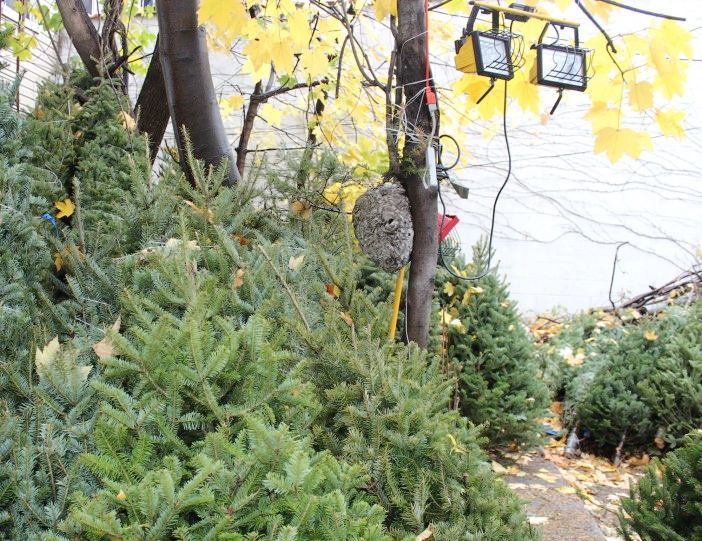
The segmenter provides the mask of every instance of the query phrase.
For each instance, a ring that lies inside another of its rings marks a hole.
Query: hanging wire
[[[507,82],[505,79],[504,84],[503,111],[503,133],[508,159],[508,168],[506,176],[494,200],[492,208],[491,221],[488,243],[488,260],[485,269],[480,273],[474,276],[462,276],[453,271],[446,262],[444,258],[444,254],[439,249],[439,258],[443,267],[452,276],[460,280],[471,281],[479,280],[489,274],[492,260],[492,248],[496,216],[497,205],[501,195],[508,183],[511,177],[512,167],[512,158],[507,126]],[[440,229],[442,228],[445,220],[446,207],[441,190],[441,183],[438,183],[438,194],[442,209],[442,217]]]
[[[652,11],[646,10],[632,6],[624,4],[620,2],[612,0],[598,0],[598,1],[627,10],[641,14],[659,18],[685,22],[687,18],[676,16],[670,15]]]

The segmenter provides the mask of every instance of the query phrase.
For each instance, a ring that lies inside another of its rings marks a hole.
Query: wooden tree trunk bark
[[[158,37],[146,76],[136,103],[137,123],[138,132],[148,134],[149,140],[150,156],[152,163],[155,159],[170,118],[166,89],[161,66]]]
[[[102,50],[99,36],[89,17],[82,0],[57,0],[57,4],[65,29],[84,65],[92,77],[99,77],[101,73]]]
[[[159,50],[170,114],[172,120],[182,167],[192,182],[192,172],[187,162],[183,127],[186,131],[191,141],[195,158],[202,160],[208,165],[216,166],[227,159],[227,184],[232,185],[240,180],[235,158],[227,139],[215,93],[210,70],[205,30],[198,26],[197,15],[198,0],[159,0],[157,6],[159,30]]]
[[[432,129],[431,117],[424,94],[426,74],[426,25],[424,0],[400,0],[398,4],[398,32],[397,36],[398,64],[398,85],[405,90],[406,118],[419,120],[412,128],[414,137],[408,137],[402,152],[400,179],[405,188],[410,203],[414,233],[414,238],[408,283],[407,300],[406,338],[424,348],[427,344],[431,319],[431,309],[438,254],[438,229],[437,220],[438,208],[436,187],[426,187],[423,179],[425,172],[425,153]],[[436,128],[438,133],[438,110]],[[419,94],[423,99],[416,99]]]

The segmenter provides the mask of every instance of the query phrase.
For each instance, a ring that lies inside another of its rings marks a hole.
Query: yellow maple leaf
[[[269,43],[268,50],[269,55],[271,61],[274,65],[278,73],[283,74],[292,74],[294,68],[293,43],[289,36],[285,36],[273,40]]]
[[[326,187],[323,192],[323,196],[325,200],[334,205],[340,202],[340,191],[342,190],[342,186],[341,182],[335,182]]]
[[[609,20],[610,13],[612,12],[613,6],[609,4],[595,0],[583,0],[586,6],[590,13],[606,22]]]
[[[234,0],[227,2],[220,0],[202,0],[199,4],[198,16],[201,23],[206,24],[214,31],[215,36],[224,39],[228,41],[236,38],[243,33],[242,31],[251,19],[245,7],[240,0]]]
[[[109,336],[106,336],[100,341],[92,345],[93,350],[99,358],[103,358],[113,356],[116,354],[116,351],[113,343]],[[121,324],[121,315],[111,327],[112,331],[116,333],[119,332]]]
[[[531,83],[524,71],[519,71],[515,76],[510,85],[509,95],[515,96],[520,107],[525,111],[529,111],[538,114],[540,101],[539,96],[539,86]]]
[[[45,373],[48,368],[54,361],[59,350],[60,344],[59,346],[58,336],[56,336],[42,349],[36,347],[35,358],[35,365],[37,374],[41,376]]]
[[[311,34],[311,26],[309,21],[307,12],[301,9],[294,12],[288,19],[288,23],[292,40],[298,48],[303,47],[307,47],[309,43]]]
[[[244,96],[240,95],[233,95],[222,99],[220,102],[220,107],[224,114],[230,114],[241,109],[245,102]]]
[[[461,454],[465,454],[466,450],[461,446],[453,435],[449,433],[447,436],[452,446],[451,452],[453,452]]]
[[[304,202],[297,200],[290,203],[290,210],[293,215],[303,220],[308,220],[311,215],[311,206]]]
[[[132,131],[136,129],[136,123],[133,117],[123,110],[118,113],[118,119],[124,128],[129,131]]]
[[[328,283],[326,284],[325,285],[325,289],[327,293],[328,294],[334,298],[338,298],[341,294],[341,290],[337,284],[333,283]]]
[[[271,126],[278,127],[281,125],[283,117],[283,112],[279,109],[267,102],[260,110],[259,115],[267,121]]]
[[[466,10],[466,5],[465,0],[451,0],[446,4],[441,6],[441,10],[450,13],[459,13],[464,14]]]
[[[461,302],[462,305],[467,306],[470,302],[473,295],[478,295],[484,292],[483,288],[479,286],[470,286],[465,292]]]
[[[350,327],[353,327],[354,322],[353,321],[352,316],[349,314],[344,312],[340,312],[340,316],[343,321]]]
[[[213,223],[214,218],[214,214],[212,210],[208,208],[206,209],[201,208],[196,205],[191,201],[187,200],[184,200],[184,203],[190,207],[195,213],[205,219],[210,223]]]
[[[75,205],[69,197],[64,200],[55,202],[55,206],[59,211],[55,214],[56,218],[70,217],[74,213],[75,209]]]
[[[633,84],[629,88],[629,103],[634,110],[634,111],[641,112],[652,107],[654,102],[653,97],[653,84],[647,81],[642,81]]]
[[[318,48],[306,51],[302,54],[300,60],[299,67],[306,72],[309,78],[313,80],[327,72],[329,68],[329,61],[327,55]]]
[[[603,101],[597,101],[593,102],[592,106],[584,118],[588,120],[592,123],[592,129],[594,133],[596,133],[604,128],[616,128],[619,124],[620,109],[609,107],[607,103]]]
[[[618,129],[610,127],[604,127],[596,133],[594,152],[597,154],[605,152],[612,163],[617,161],[626,155],[634,159],[639,157],[643,151],[652,149],[652,143],[650,135],[644,132],[638,132],[629,128]]]
[[[454,284],[450,282],[446,282],[444,285],[443,292],[450,297],[453,297],[455,294],[455,286]]]
[[[56,272],[58,272],[62,269],[63,265],[63,260],[62,256],[60,252],[55,252],[54,255],[53,261]]]
[[[681,139],[685,137],[685,132],[681,122],[686,116],[685,112],[677,111],[666,111],[658,110],[656,113],[656,120],[661,130],[664,135]]]
[[[658,337],[657,333],[653,330],[649,330],[644,333],[644,338],[648,341],[655,341],[659,338]]]
[[[291,256],[289,260],[288,266],[290,270],[296,271],[297,270],[301,267],[303,263],[305,258],[304,254],[301,255],[296,257],[295,256]]]
[[[375,0],[375,12],[377,20],[379,21],[383,20],[386,16],[391,15],[396,16],[398,15],[397,8],[397,0]]]

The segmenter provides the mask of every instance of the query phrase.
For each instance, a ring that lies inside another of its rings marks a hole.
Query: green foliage
[[[684,318],[676,328],[676,332],[667,348],[666,354],[657,360],[655,372],[651,374],[642,391],[645,400],[656,414],[658,427],[663,427],[661,434],[672,446],[683,436],[689,432],[702,426],[702,300],[698,300],[684,314],[678,315],[674,311],[670,311],[670,318]]]
[[[547,389],[538,376],[538,368],[535,362],[532,340],[521,322],[515,303],[509,299],[507,282],[496,273],[492,268],[485,276],[476,281],[466,281],[442,274],[439,279],[442,306],[441,317],[444,328],[449,369],[458,372],[458,402],[461,413],[474,425],[483,425],[483,432],[487,437],[491,448],[535,443],[537,433],[534,421],[544,413],[547,403]],[[487,243],[481,242],[473,248],[473,263],[465,266],[458,261],[455,266],[458,275],[472,276],[480,273],[488,264]]]
[[[702,382],[700,378],[700,304],[689,310],[672,307],[656,317],[644,317],[630,324],[600,327],[585,348],[586,360],[566,387],[566,420],[571,426],[578,422],[581,428],[589,432],[589,442],[597,447],[610,450],[623,442],[625,447],[651,447],[658,436],[674,446],[678,440],[702,421],[699,399],[702,394]]]
[[[222,188],[223,171],[207,174],[201,164],[195,164],[195,188],[169,172],[151,183],[144,143],[120,125],[120,107],[106,87],[97,87],[79,109],[72,91],[60,87],[42,96],[42,114],[11,130],[0,164],[3,199],[1,238],[0,378],[0,539],[61,540],[143,539],[294,540],[408,540],[433,524],[435,540],[507,541],[535,539],[516,497],[492,473],[479,446],[476,429],[448,407],[455,384],[432,358],[405,346],[387,343],[387,303],[377,307],[357,286],[359,271],[346,217],[315,212],[306,223],[285,223],[286,213],[253,208],[257,193],[249,187]],[[41,215],[52,212],[54,200],[73,199],[76,213],[53,224]]]
[[[565,393],[565,388],[568,382],[577,374],[579,364],[587,359],[593,349],[591,345],[595,335],[600,332],[597,316],[593,313],[585,312],[570,317],[566,315],[556,315],[552,321],[541,320],[546,324],[557,327],[557,331],[552,336],[547,336],[545,340],[536,344],[535,353],[541,378],[548,386],[551,396],[557,399],[562,399]],[[564,319],[563,323],[556,322]]]
[[[640,481],[630,489],[630,497],[622,500],[622,511],[620,515],[620,526],[627,540],[632,541],[639,538],[643,541],[698,541],[702,539],[702,432],[696,431],[683,440],[683,446],[671,453],[662,461],[654,460]]]
[[[363,539],[378,541],[388,540],[382,529],[383,510],[378,506],[370,506],[359,497],[359,488],[366,480],[360,467],[341,464],[327,453],[316,453],[310,449],[309,441],[295,438],[285,426],[275,428],[251,418],[244,429],[235,433],[225,429],[210,433],[198,446],[202,450],[185,466],[176,456],[166,456],[158,469],[129,472],[119,480],[105,480],[106,487],[91,498],[79,496],[71,517],[63,528],[82,539],[107,539],[117,537],[125,539],[220,539],[224,540]]]
[[[7,409],[6,403],[0,412],[0,423],[3,427],[4,445],[0,446],[0,507],[7,512],[6,521],[0,520],[0,539],[42,539],[56,531],[68,508],[70,494],[77,490],[90,490],[92,479],[80,463],[79,456],[92,448],[94,414],[97,404],[90,384],[96,379],[86,350],[73,343],[61,347],[58,353],[49,357],[46,365],[37,365],[38,378],[26,376],[32,372],[30,366],[20,366],[4,360],[0,365],[0,373],[4,373],[9,388],[21,405],[18,409]]]

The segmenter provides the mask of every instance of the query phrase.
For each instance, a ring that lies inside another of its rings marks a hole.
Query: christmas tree
[[[698,541],[702,539],[702,432],[696,431],[685,438],[681,447],[661,461],[655,460],[638,483],[631,488],[629,498],[623,500],[620,516],[620,527],[627,541],[638,539],[642,541]]]
[[[440,317],[445,336],[445,347],[449,370],[457,371],[458,387],[455,402],[464,416],[474,425],[481,425],[490,447],[495,449],[509,445],[529,444],[536,441],[537,431],[534,421],[544,413],[547,403],[547,389],[539,378],[532,340],[522,323],[515,303],[509,298],[508,285],[497,273],[497,268],[488,268],[489,256],[487,243],[483,241],[474,246],[472,264],[466,265],[459,260],[453,264],[454,275],[466,277],[484,274],[479,280],[464,280],[444,273],[439,281],[441,309]]]
[[[492,473],[478,445],[476,430],[448,406],[454,384],[435,360],[407,346],[387,343],[387,306],[376,308],[356,284],[359,273],[347,218],[324,213],[301,217],[288,214],[276,200],[266,208],[255,207],[257,193],[248,187],[222,188],[223,170],[211,171],[194,162],[194,187],[170,171],[153,183],[140,156],[144,143],[130,132],[115,96],[96,88],[78,108],[72,88],[57,88],[44,95],[42,105],[23,126],[15,119],[0,164],[4,201],[2,215],[0,330],[4,333],[0,361],[0,539],[60,540],[99,539],[329,539],[406,540],[430,529],[437,540],[484,539],[499,541],[535,539],[517,498]]]

